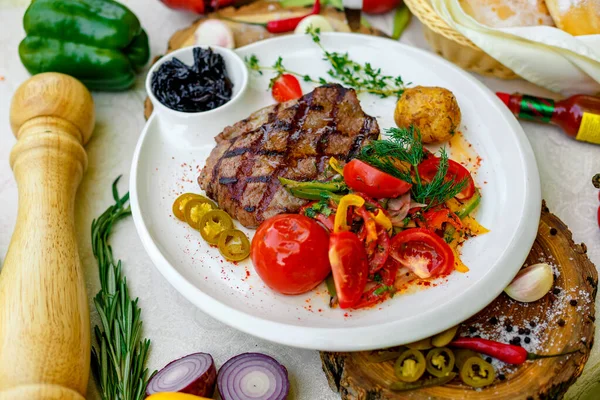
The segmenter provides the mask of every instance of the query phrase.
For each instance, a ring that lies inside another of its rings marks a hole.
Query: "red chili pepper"
[[[266,28],[268,32],[273,33],[283,33],[293,31],[303,19],[311,15],[319,15],[321,8],[320,0],[316,0],[313,7],[312,12],[303,16],[277,20],[270,21],[266,23],[259,23],[240,20],[235,19],[231,19],[220,17],[222,19],[245,24],[262,26]]]
[[[493,341],[480,338],[471,338],[463,337],[451,342],[449,346],[454,347],[473,350],[495,358],[503,362],[510,364],[522,364],[528,360],[534,360],[562,356],[577,352],[580,350],[575,350],[570,352],[553,355],[539,355],[527,352],[523,347]]]
[[[385,229],[381,227],[377,227],[378,237],[375,249],[372,255],[369,255],[369,269],[370,275],[382,269],[386,262],[389,256],[390,248],[390,239],[389,235]]]
[[[421,221],[417,220],[417,225],[422,226],[434,231],[441,230],[444,223],[448,223],[455,227],[458,230],[462,229],[462,223],[460,219],[451,211],[446,207],[441,207],[433,209],[424,212],[423,215],[425,221]]]

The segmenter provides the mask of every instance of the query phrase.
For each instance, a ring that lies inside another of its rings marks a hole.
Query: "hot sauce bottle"
[[[506,104],[514,115],[521,119],[540,122],[551,123],[560,127],[570,136],[580,141],[584,141],[600,145],[600,97],[585,95],[576,95],[560,101],[521,94],[508,94],[498,92],[497,96]]]

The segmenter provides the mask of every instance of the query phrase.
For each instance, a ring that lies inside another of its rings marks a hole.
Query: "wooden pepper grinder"
[[[75,195],[87,165],[87,156],[83,146],[91,136],[95,120],[93,99],[82,83],[66,75],[55,73],[45,73],[34,76],[20,86],[13,97],[10,113],[11,127],[18,140],[10,155],[10,161],[18,186],[18,212],[16,225],[0,276],[0,399],[22,400],[79,400],[84,399],[88,382],[90,362],[90,328],[88,304],[75,233],[74,216]]]

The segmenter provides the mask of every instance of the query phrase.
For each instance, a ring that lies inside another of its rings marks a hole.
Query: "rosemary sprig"
[[[395,77],[382,74],[381,69],[375,68],[369,63],[361,64],[350,59],[348,53],[343,54],[335,52],[330,52],[325,49],[321,42],[320,33],[320,29],[311,27],[307,29],[306,33],[312,37],[313,42],[317,44],[323,52],[324,59],[330,63],[331,67],[327,72],[330,78],[356,90],[359,93],[369,93],[383,97],[395,96],[400,97],[404,91],[405,86],[400,76]],[[279,57],[271,67],[261,66],[257,56],[252,54],[251,56],[244,58],[248,68],[262,74],[263,71],[272,71],[276,73],[270,82],[269,90],[277,78],[284,74],[290,74],[298,77],[307,82],[322,85],[332,82],[322,77],[314,78],[309,75],[296,72],[288,69],[284,66],[282,57]]]
[[[374,141],[363,148],[358,158],[382,171],[405,181],[412,183],[411,194],[414,200],[421,203],[427,204],[427,208],[440,204],[455,196],[462,191],[467,183],[466,179],[457,182],[453,180],[445,180],[448,169],[448,155],[444,148],[440,150],[440,160],[437,172],[430,182],[423,181],[418,170],[418,166],[424,158],[424,150],[419,130],[412,125],[408,128],[393,128],[386,130],[387,139]],[[405,168],[399,163],[404,163]]]
[[[101,321],[101,326],[95,326],[94,330],[98,346],[92,348],[92,368],[103,400],[142,400],[145,396],[145,390],[149,379],[148,370],[145,366],[148,356],[150,340],[141,338],[142,323],[140,315],[141,311],[136,300],[130,300],[126,279],[123,275],[120,260],[115,263],[111,247],[108,243],[113,226],[118,222],[131,214],[130,208],[127,204],[129,199],[129,192],[120,198],[116,187],[120,177],[113,182],[112,189],[115,204],[111,206],[97,219],[93,220],[91,230],[93,255],[97,259],[101,289],[93,300]]]

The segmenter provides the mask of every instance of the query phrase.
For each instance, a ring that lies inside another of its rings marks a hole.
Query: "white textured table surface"
[[[152,340],[150,369],[160,368],[169,361],[192,352],[211,352],[219,366],[232,356],[242,352],[257,351],[270,354],[288,367],[292,384],[292,399],[323,400],[339,398],[328,387],[317,352],[290,348],[263,341],[234,330],[204,314],[175,291],[152,265],[137,236],[132,219],[119,224],[112,241],[116,257],[122,259],[131,292],[140,298],[146,336]],[[143,111],[143,75],[140,75],[134,89],[124,93],[95,93],[97,120],[96,130],[88,146],[89,167],[79,191],[76,204],[76,217],[81,255],[90,299],[98,290],[96,264],[91,252],[89,232],[92,219],[100,214],[112,201],[110,186],[117,175],[126,175],[120,188],[125,192],[134,147],[144,124]],[[600,266],[600,231],[596,223],[596,209],[599,203],[597,191],[591,184],[591,177],[600,171],[600,147],[576,142],[553,127],[522,123],[535,152],[541,176],[543,195],[551,211],[558,215],[571,229],[576,242],[586,242],[592,262]],[[15,141],[9,127],[9,105],[13,92],[29,75],[19,61],[17,50],[24,33],[21,21],[28,0],[0,0],[0,113],[0,260],[5,256],[16,219],[17,189],[8,161],[9,153]],[[150,36],[152,55],[165,51],[167,41],[172,33],[190,23],[195,16],[169,10],[156,0],[123,0],[137,14]],[[493,90],[510,92],[519,91],[536,95],[551,95],[544,90],[522,81],[503,81],[476,76]],[[415,46],[426,48],[419,23],[414,19],[401,41]],[[600,353],[596,347],[584,373],[600,373]],[[389,16],[370,19],[378,27],[390,29]],[[90,398],[94,398],[94,384],[90,384]],[[92,311],[93,324],[98,316]]]

